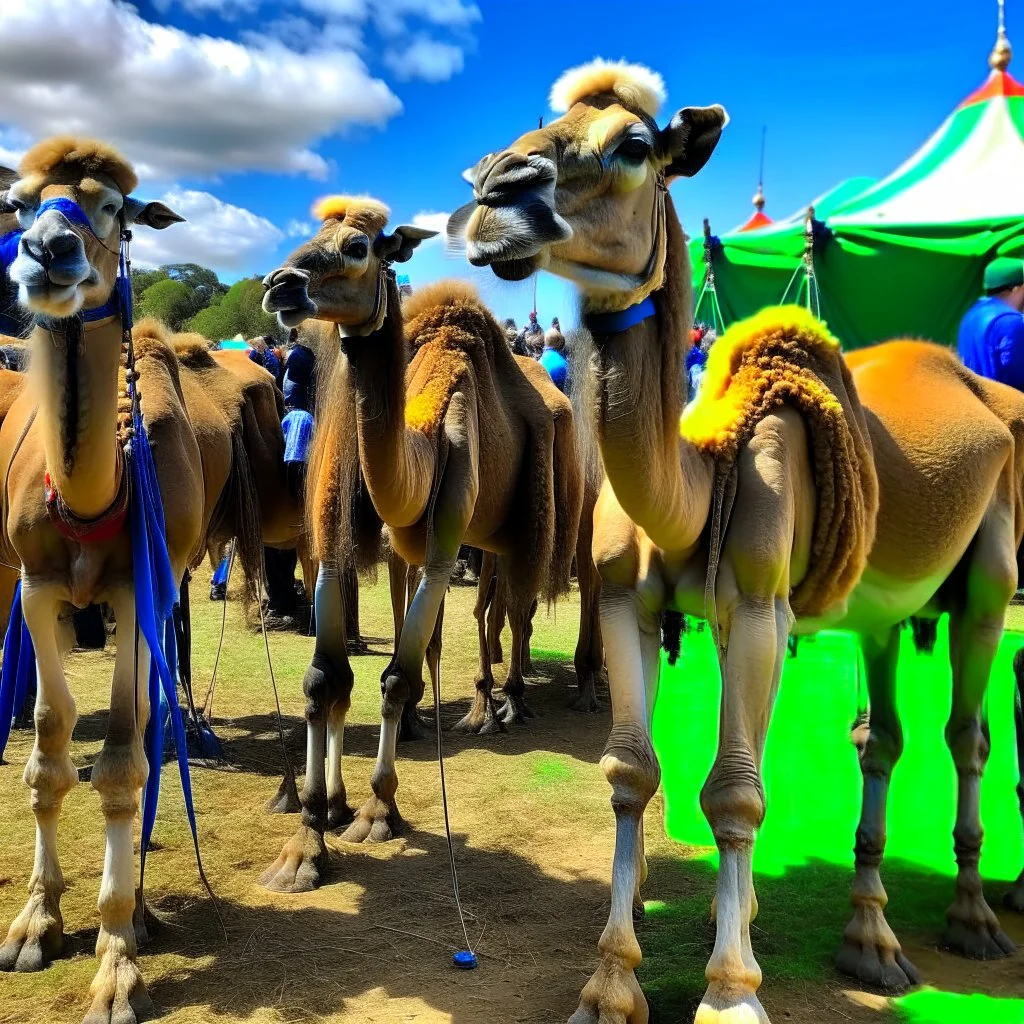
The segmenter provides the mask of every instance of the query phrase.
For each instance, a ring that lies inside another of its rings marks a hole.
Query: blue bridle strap
[[[87,216],[78,203],[68,197],[54,197],[41,203],[35,212],[35,219],[39,218],[45,212],[54,211],[63,215],[69,222],[84,227],[95,236],[95,232]]]
[[[636,325],[656,315],[657,310],[653,299],[649,296],[642,301],[623,310],[607,313],[594,313],[586,314],[584,318],[585,325],[592,334],[610,335],[623,332]]]

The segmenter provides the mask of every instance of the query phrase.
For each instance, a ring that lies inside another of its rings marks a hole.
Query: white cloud
[[[439,82],[447,80],[464,68],[464,58],[462,49],[457,46],[424,38],[418,38],[407,47],[401,50],[393,49],[387,51],[384,56],[384,62],[394,73],[398,79],[403,81],[415,78],[430,82]]]
[[[433,25],[464,30],[481,20],[481,12],[475,3],[465,3],[461,0],[371,0],[374,20],[382,32],[397,35],[407,30],[407,22],[410,17],[419,19]]]
[[[448,220],[450,213],[423,211],[418,213],[413,217],[412,224],[418,227],[438,232],[437,238],[425,240],[424,245],[444,239]]]
[[[150,267],[170,263],[194,262],[216,270],[230,272],[245,269],[262,269],[271,267],[276,248],[285,237],[283,232],[268,220],[248,210],[223,201],[208,192],[182,189],[175,187],[161,197],[161,201],[186,219],[185,223],[173,225],[161,231],[141,227],[133,233],[131,252],[133,265]]]
[[[292,219],[288,221],[284,230],[287,237],[292,238],[308,238],[315,234],[316,229],[312,222]]]
[[[324,177],[328,164],[312,148],[318,140],[353,124],[381,125],[401,110],[400,102],[383,81],[373,78],[354,50],[337,45],[301,53],[276,40],[263,40],[251,46],[146,22],[133,8],[103,0],[34,0],[23,3],[0,3],[0,117],[4,125],[35,137],[66,131],[97,135],[120,145],[141,170],[168,181],[183,175],[212,176],[222,171],[256,169]],[[202,6],[207,0],[186,0],[189,4]]]

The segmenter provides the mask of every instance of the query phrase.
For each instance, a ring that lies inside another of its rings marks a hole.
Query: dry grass
[[[546,1024],[567,1020],[596,961],[596,943],[605,922],[613,835],[608,788],[597,766],[610,716],[581,716],[564,709],[572,686],[571,654],[578,622],[578,597],[537,623],[533,653],[539,675],[527,691],[538,718],[525,727],[491,738],[444,737],[454,840],[470,934],[481,960],[477,972],[456,973],[449,956],[462,942],[451,890],[432,740],[400,747],[398,803],[407,824],[403,836],[382,847],[348,847],[333,839],[331,876],[319,892],[293,897],[268,894],[255,881],[298,824],[294,816],[270,816],[262,808],[277,786],[281,757],[272,716],[272,696],[260,638],[244,631],[238,604],[232,601],[215,706],[215,727],[236,770],[193,770],[203,858],[229,931],[226,944],[197,876],[174,765],[164,767],[164,788],[147,878],[149,900],[161,926],[139,959],[153,998],[172,1024],[260,1022]],[[80,784],[66,800],[59,842],[68,889],[62,904],[71,955],[39,975],[0,976],[0,1024],[79,1022],[87,1005],[86,994],[95,966],[96,903],[103,859],[103,830],[96,793]],[[31,866],[33,821],[20,775],[32,738],[16,731],[0,774],[3,823],[0,844],[0,923],[19,911]],[[354,661],[357,680],[346,739],[345,776],[351,805],[366,799],[376,746],[380,675],[391,641]],[[822,981],[766,982],[762,997],[775,1022],[876,1021],[883,1015],[845,999],[822,950]],[[441,722],[453,724],[468,708],[476,657],[470,588],[452,589],[446,615]],[[649,897],[708,906],[714,882],[706,868],[686,864],[686,851],[662,836],[660,795],[648,815]],[[112,658],[109,653],[78,653],[69,658],[69,677],[80,711],[71,754],[80,767],[95,757],[104,735]],[[275,634],[271,638],[290,748],[300,769],[304,757],[301,680],[313,643],[308,638]],[[199,691],[212,666],[221,608],[205,601],[206,578],[194,583],[195,675]],[[701,912],[695,911],[685,942],[673,943],[671,958],[698,977],[714,940]],[[385,580],[362,592],[363,635],[381,638],[391,633]],[[638,932],[642,943],[661,949],[655,917]],[[677,1008],[654,1002],[651,1021],[679,1021]]]

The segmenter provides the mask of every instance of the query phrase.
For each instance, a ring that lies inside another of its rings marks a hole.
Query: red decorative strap
[[[45,476],[44,489],[46,510],[53,526],[64,537],[80,544],[99,543],[112,539],[121,531],[127,515],[129,499],[128,477],[121,448],[118,445],[118,468],[120,475],[118,491],[110,507],[98,517],[88,519],[77,516],[66,504],[53,484],[49,472]]]

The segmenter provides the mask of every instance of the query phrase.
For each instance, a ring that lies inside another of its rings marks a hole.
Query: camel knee
[[[702,789],[700,799],[702,809],[718,843],[750,842],[763,821],[765,810],[765,800],[760,773],[749,750],[730,752],[720,752]]]
[[[93,766],[90,784],[99,795],[103,813],[108,818],[133,818],[138,808],[138,795],[148,776],[148,765],[140,741],[121,744],[105,744]]]
[[[988,758],[990,745],[987,731],[977,717],[971,717],[962,721],[951,721],[947,726],[945,732],[946,742],[959,775],[981,775]]]
[[[397,668],[388,674],[382,683],[382,695],[381,714],[383,718],[396,719],[400,717],[407,702],[413,695],[412,687],[404,672]]]
[[[333,705],[340,701],[347,710],[354,678],[351,668],[346,662],[339,666],[330,658],[319,651],[315,651],[303,679],[303,691],[306,698],[306,718],[308,722],[322,723]]]
[[[873,774],[887,779],[891,774],[893,768],[900,758],[904,747],[904,740],[900,722],[881,724],[871,720],[869,728],[869,734],[861,761],[862,773]]]
[[[31,804],[33,812],[37,815],[43,815],[58,808],[66,795],[78,780],[77,772],[64,746],[59,755],[49,755],[37,746],[30,755],[23,774],[24,781],[30,788],[32,793]]]
[[[612,726],[601,760],[601,767],[612,788],[612,805],[614,810],[641,815],[660,784],[660,766],[646,730],[636,723],[621,723]]]

